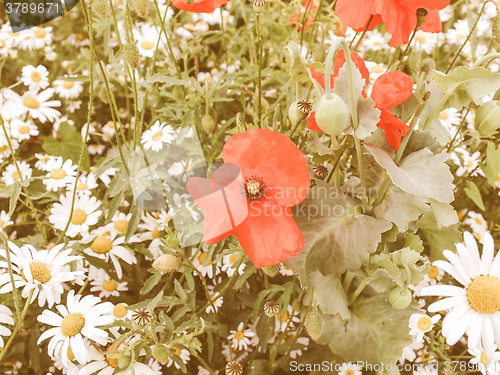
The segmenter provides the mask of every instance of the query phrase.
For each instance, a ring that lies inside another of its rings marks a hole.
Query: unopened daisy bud
[[[169,273],[179,270],[182,265],[182,259],[178,256],[170,254],[163,254],[153,262],[153,267],[158,271],[162,273]]]
[[[424,22],[428,13],[428,12],[426,9],[422,8],[418,8],[416,13],[417,17],[417,24],[416,28],[420,27]]]
[[[92,8],[93,12],[100,18],[103,19],[107,19],[107,18],[109,14],[109,2],[106,0],[94,0],[94,2]]]
[[[166,345],[161,344],[154,346],[152,353],[153,358],[155,359],[162,364],[166,364],[169,358],[171,357],[172,351],[168,349]]]
[[[139,308],[135,310],[134,311],[132,315],[132,320],[136,323],[140,325],[144,325],[148,324],[151,320],[152,316],[148,309],[143,308]]]
[[[243,374],[243,370],[242,366],[239,362],[235,361],[231,361],[226,364],[225,371],[226,375],[241,375]]]
[[[127,42],[123,47],[123,54],[125,62],[133,69],[137,69],[140,63],[140,55],[139,50],[135,43],[131,42]]]
[[[261,270],[269,276],[272,277],[276,275],[279,271],[280,269],[280,265],[278,264],[276,265],[265,267],[261,268],[263,269]]]
[[[205,132],[205,133],[209,135],[212,134],[213,131],[216,125],[215,121],[209,114],[205,114],[202,119],[202,128]]]
[[[268,317],[272,317],[276,315],[279,311],[279,306],[276,302],[272,301],[267,301],[264,305],[264,311],[265,313]]]
[[[309,336],[315,341],[321,334],[323,330],[324,324],[324,320],[319,312],[317,307],[313,307],[306,318],[304,325]]]
[[[321,165],[314,165],[313,167],[313,171],[315,175],[321,178],[325,178],[328,174],[328,170],[325,166]]]
[[[265,4],[265,0],[251,0],[251,3],[256,14],[260,14],[264,8]]]
[[[133,0],[133,7],[137,14],[139,16],[143,18],[146,17],[149,12],[150,6],[150,1],[148,0]]]

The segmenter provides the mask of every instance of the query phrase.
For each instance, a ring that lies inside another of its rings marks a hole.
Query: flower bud
[[[140,63],[140,55],[139,50],[135,43],[131,42],[127,42],[123,47],[123,54],[125,62],[129,65],[131,69],[137,69]]]
[[[264,310],[265,314],[269,317],[272,317],[276,315],[279,311],[279,305],[275,302],[271,300],[272,301],[267,301],[264,305]]]
[[[412,300],[412,293],[406,288],[402,288],[398,286],[399,287],[396,287],[390,292],[389,297],[389,301],[393,307],[394,308],[398,310],[402,310],[407,308],[410,304]]]
[[[344,101],[336,93],[329,93],[331,94],[326,94],[318,101],[315,116],[316,122],[319,128],[328,134],[335,137],[341,134],[348,126],[348,110]]]
[[[416,12],[417,18],[417,23],[416,28],[420,27],[425,21],[428,12],[426,9],[422,8],[418,8]]]
[[[163,365],[166,364],[172,353],[166,346],[167,345],[159,344],[153,348],[152,354],[153,358]]]
[[[182,265],[182,260],[179,256],[168,254],[163,254],[153,262],[153,268],[162,273],[169,273],[179,270]]]
[[[280,264],[275,265],[262,268],[262,271],[269,276],[272,277],[276,276],[280,269]]]
[[[496,100],[493,100],[484,104],[478,108],[475,116],[474,123],[475,128],[478,130],[481,137],[489,137],[495,134],[500,127],[500,101]]]
[[[492,32],[493,38],[496,43],[500,43],[500,15],[498,15],[493,19]]]
[[[95,15],[99,17],[101,19],[107,19],[109,12],[110,8],[109,7],[109,2],[106,0],[95,0],[93,4],[92,9]]]
[[[205,132],[205,133],[209,135],[212,134],[213,131],[216,125],[215,121],[214,120],[209,114],[205,114],[202,119],[202,128]]]
[[[297,102],[292,102],[289,107],[288,112],[288,116],[290,120],[292,127],[296,125],[297,124],[300,113],[297,107]]]
[[[308,334],[312,338],[310,339],[316,340],[321,334],[323,330],[324,325],[324,321],[316,306],[311,309],[311,310],[307,316],[304,325]]]

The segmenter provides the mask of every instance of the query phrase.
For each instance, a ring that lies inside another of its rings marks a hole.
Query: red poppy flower
[[[302,31],[302,24],[304,17],[304,11],[306,15],[304,29],[306,29],[313,25],[315,18],[314,12],[318,9],[319,5],[319,0],[305,0],[304,5],[300,7],[299,12],[291,15],[288,21],[291,26],[294,26],[298,24],[298,29]]]
[[[285,135],[266,129],[252,129],[234,136],[224,145],[223,158],[225,164],[214,172],[211,180],[198,177],[189,178],[186,188],[199,206],[205,211],[204,224],[204,239],[207,244],[213,244],[230,235],[235,235],[248,256],[255,266],[259,268],[277,264],[293,257],[304,249],[303,236],[292,216],[290,207],[298,204],[304,200],[310,187],[310,180],[306,159],[294,143]],[[234,164],[241,172],[241,176],[234,170]],[[240,188],[236,188],[239,179]]]
[[[369,30],[383,21],[386,29],[392,35],[390,46],[396,46],[408,43],[410,36],[417,24],[417,17],[416,13],[419,8],[427,9],[428,14],[424,22],[419,29],[428,32],[433,32],[437,33],[442,31],[442,25],[439,15],[439,10],[445,8],[450,2],[450,0],[338,0],[335,11],[341,22],[357,31],[364,30],[372,14],[374,17],[370,23]]]
[[[380,122],[376,125],[384,130],[386,140],[390,146],[397,150],[401,143],[401,138],[408,133],[409,127],[388,111],[407,100],[412,95],[413,85],[411,78],[403,72],[397,71],[390,71],[380,76],[373,85],[371,97],[377,107],[381,112]],[[365,80],[365,87],[368,82],[369,74],[362,58],[351,50],[351,58]],[[345,62],[345,55],[339,53],[335,63],[334,72],[331,76],[331,84],[333,88],[333,79],[338,76],[338,72]],[[307,125],[309,129],[316,131],[322,131],[318,126],[315,119],[315,113],[313,111],[307,120]],[[324,74],[317,72],[311,66],[311,75],[324,87]]]
[[[215,9],[219,8],[223,5],[227,4],[228,0],[196,0],[189,2],[184,1],[186,0],[172,0],[172,5],[177,8],[183,10],[191,12],[202,13],[212,13]]]

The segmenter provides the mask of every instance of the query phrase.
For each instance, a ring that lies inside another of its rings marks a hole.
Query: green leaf
[[[343,319],[347,319],[351,316],[348,307],[348,298],[342,286],[342,284],[338,276],[334,274],[322,275],[319,271],[315,271],[307,275],[307,280],[308,292],[315,286],[317,294],[317,300],[322,312],[326,314],[332,314],[334,315],[338,313]]]
[[[52,136],[43,137],[42,149],[49,154],[57,156],[62,156],[64,160],[71,159],[73,164],[77,164],[79,162],[80,154],[83,144],[81,135],[74,126],[69,125],[67,122],[62,122],[59,128],[59,134],[60,138],[57,139]],[[84,152],[82,163],[82,168],[88,172],[90,169],[90,161],[87,148],[83,148]]]
[[[427,148],[414,152],[404,159],[399,168],[394,162],[387,152],[383,149],[366,143],[365,146],[375,158],[378,163],[385,169],[393,182],[397,186],[408,193],[434,199],[441,202],[448,203],[452,202],[454,198],[453,191],[453,177],[446,162],[449,156],[445,153],[440,153],[435,155]]]
[[[474,182],[470,181],[468,186],[464,189],[467,196],[483,211],[485,210],[485,207],[482,199],[480,190]]]
[[[317,181],[317,185],[311,189],[308,196],[297,209],[296,220],[303,234],[307,254],[305,270],[307,274],[318,270],[325,275],[332,273],[340,274],[346,270],[357,270],[363,262],[368,261],[369,255],[375,251],[381,239],[381,234],[392,228],[392,224],[384,220],[379,220],[367,215],[358,215],[356,210],[361,209],[360,202],[348,196],[341,191],[322,181]]]
[[[9,218],[13,214],[17,204],[21,190],[21,186],[20,182],[15,182],[13,188],[13,190],[10,194],[9,209],[9,213],[8,211]]]
[[[486,160],[486,164],[480,163],[481,168],[484,172],[489,182],[495,187],[495,179],[500,173],[500,147],[497,148],[493,142],[489,141],[487,144]]]
[[[342,320],[338,315],[326,317],[324,330],[317,342],[321,344],[327,344],[334,354],[341,356],[346,361],[365,361],[372,364],[389,363],[396,361],[401,355],[404,347],[412,343],[412,339],[409,333],[408,323],[410,315],[419,311],[415,303],[405,310],[395,310],[387,300],[387,295],[378,295],[366,298],[358,297],[351,309],[351,319],[347,321]]]
[[[159,291],[161,292],[149,303],[148,308],[149,310],[153,310],[158,306],[159,302],[163,296],[163,291]]]
[[[355,135],[360,139],[364,139],[370,136],[377,128],[377,124],[380,119],[381,111],[375,107],[374,101],[370,98],[360,98],[357,105],[358,123],[359,121],[358,127],[355,131]]]
[[[456,108],[459,109],[473,102],[476,104],[480,104],[479,100],[483,97],[495,91],[500,84],[500,73],[495,73],[484,68],[479,67],[469,68],[464,66],[460,66],[447,75],[438,71],[433,71],[433,77],[439,87],[442,91],[451,95],[449,99],[451,105]]]
[[[424,250],[423,246],[422,241],[419,236],[414,234],[408,233],[404,233],[405,238],[406,242],[405,243],[405,247],[408,247],[420,253]]]
[[[131,209],[132,215],[128,225],[127,230],[125,237],[125,242],[128,242],[133,234],[134,234],[138,226],[140,219],[142,216],[142,209],[140,209],[134,204]]]
[[[300,50],[296,42],[290,41],[285,48],[289,51],[289,55],[291,63],[290,73],[292,77],[291,81],[295,83],[301,83],[308,82],[312,79],[310,74],[310,70],[307,68],[305,59],[301,56]]]
[[[452,250],[456,248],[454,244],[462,241],[462,233],[458,230],[459,224],[455,224],[447,227],[438,228],[437,222],[434,213],[425,213],[416,224],[421,230],[427,243],[430,247],[431,251],[430,259],[433,261],[439,259],[445,259],[442,254],[443,250],[447,249]]]
[[[397,186],[391,185],[388,189],[381,203],[373,209],[375,217],[389,221],[395,224],[401,232],[405,232],[408,228],[409,223],[418,220],[421,214],[431,211],[426,198],[418,195],[410,194],[399,188]]]
[[[153,275],[148,278],[144,284],[144,285],[140,291],[140,294],[146,294],[153,289],[153,287],[157,285],[157,284],[160,280],[162,276],[163,275],[159,272],[155,272]]]

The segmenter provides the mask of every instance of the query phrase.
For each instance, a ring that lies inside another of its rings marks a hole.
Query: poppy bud
[[[215,121],[214,120],[209,114],[205,114],[202,119],[202,127],[206,134],[207,133],[209,135],[212,133],[216,125]]]
[[[292,126],[295,126],[299,120],[298,119],[300,115],[299,111],[297,107],[297,102],[292,102],[289,107],[288,111],[288,115]]]
[[[251,3],[256,14],[260,14],[261,13],[263,9],[265,4],[265,0],[251,0]]]
[[[280,269],[280,265],[279,264],[271,266],[261,268],[268,276],[273,277],[278,273]]]
[[[123,47],[123,54],[125,62],[130,66],[130,68],[136,70],[140,63],[140,56],[138,48],[135,43],[131,42],[127,42]]]
[[[339,136],[348,126],[348,110],[344,101],[336,93],[329,93],[331,94],[326,94],[318,101],[315,116],[316,122],[319,128],[331,136]]]
[[[418,8],[416,13],[417,17],[417,23],[416,28],[420,27],[424,22],[428,13],[428,12],[426,9],[422,8]]]
[[[152,353],[152,357],[162,364],[166,364],[171,355],[171,350],[168,349],[165,345],[161,344],[154,346]]]
[[[500,17],[498,14],[494,19],[493,21],[492,30],[493,40],[494,38],[495,42],[500,43]]]
[[[92,7],[93,12],[100,18],[103,19],[107,19],[107,18],[109,14],[109,2],[106,0],[95,0]]]
[[[307,316],[304,325],[309,336],[315,341],[321,334],[323,330],[324,325],[324,321],[316,306],[311,309],[311,310]]]
[[[153,262],[153,268],[162,273],[168,273],[176,271],[182,266],[182,259],[175,255],[167,254],[163,254]]]
[[[146,17],[149,12],[150,7],[150,3],[149,0],[134,0],[133,3],[134,10],[136,11],[137,15],[143,18]]]
[[[478,108],[475,116],[474,123],[475,128],[479,131],[480,136],[485,137],[489,137],[496,133],[497,129],[500,128],[500,101],[496,100],[493,100],[484,104]]]
[[[410,304],[412,300],[412,294],[408,289],[404,288],[402,288],[398,286],[399,287],[396,287],[390,292],[389,297],[389,301],[393,307],[394,308],[398,310],[402,310],[407,308]]]

